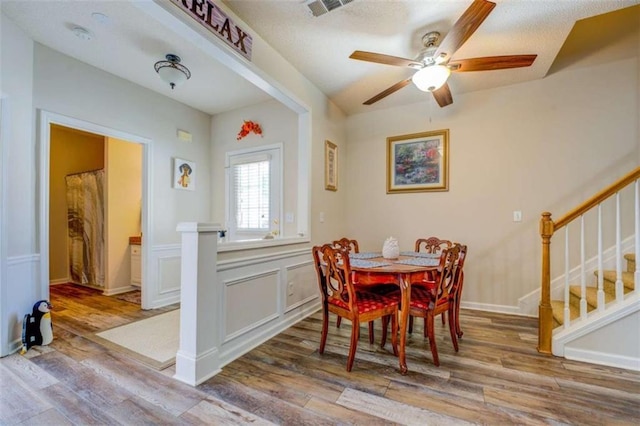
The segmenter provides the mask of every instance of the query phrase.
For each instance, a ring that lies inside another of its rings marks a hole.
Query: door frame
[[[148,138],[67,116],[44,110],[38,110],[39,132],[37,138],[39,142],[39,172],[38,189],[39,207],[38,211],[40,264],[40,291],[44,298],[49,298],[49,213],[50,189],[49,185],[50,175],[50,129],[52,124],[58,125],[125,141],[141,144],[143,149],[142,158],[142,218],[141,230],[146,241],[141,246],[141,264],[142,270],[141,293],[141,309],[146,309],[151,305],[150,294],[145,288],[147,273],[149,246],[151,248],[153,239],[151,218],[150,214],[152,210],[151,185],[151,174],[152,140]]]
[[[7,288],[8,284],[7,279],[7,230],[6,226],[7,222],[7,156],[6,152],[10,135],[9,98],[4,93],[0,92],[0,321],[4,321],[7,310]],[[10,330],[3,325],[0,329],[0,357],[10,353],[5,345]]]

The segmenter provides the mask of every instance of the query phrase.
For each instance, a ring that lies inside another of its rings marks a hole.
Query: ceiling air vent
[[[312,13],[316,17],[322,15],[328,12],[340,7],[353,1],[354,0],[308,0],[306,3]]]

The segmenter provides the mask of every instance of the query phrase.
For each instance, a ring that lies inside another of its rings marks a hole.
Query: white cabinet
[[[131,263],[131,285],[139,287],[141,286],[141,245],[130,245]]]

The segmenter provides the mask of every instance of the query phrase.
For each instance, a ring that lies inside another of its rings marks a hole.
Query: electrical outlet
[[[288,285],[288,296],[292,296],[294,293],[294,284],[293,282],[289,282]]]
[[[522,211],[513,211],[513,221],[516,222],[521,222],[522,220]]]

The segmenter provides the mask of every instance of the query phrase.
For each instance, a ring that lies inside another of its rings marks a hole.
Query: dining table
[[[370,252],[366,253],[353,253],[349,255],[354,284],[360,286],[387,284],[395,284],[400,288],[401,296],[399,319],[399,363],[400,373],[404,375],[408,370],[406,362],[406,352],[407,330],[409,319],[409,309],[411,297],[411,283],[423,281],[428,273],[437,269],[440,261],[440,254],[436,254],[417,252],[403,252],[395,259],[384,258],[381,253]]]

